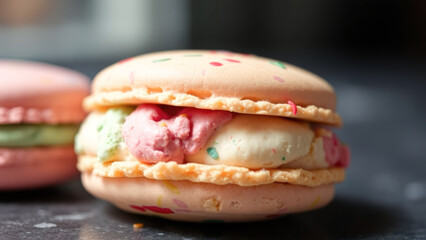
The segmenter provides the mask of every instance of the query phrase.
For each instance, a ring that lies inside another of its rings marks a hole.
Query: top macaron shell
[[[74,71],[60,67],[42,63],[16,60],[0,60],[0,124],[21,123],[77,123],[82,121],[86,115],[81,106],[82,100],[89,94],[90,88],[89,84],[90,80],[84,75]]]
[[[144,89],[150,92],[163,92],[170,91],[191,94],[201,98],[218,97],[228,97],[258,101],[267,101],[273,103],[286,103],[290,101],[299,106],[305,107],[311,105],[334,111],[336,107],[336,98],[333,88],[323,79],[307,71],[287,63],[246,54],[241,54],[223,51],[180,50],[148,54],[123,60],[107,68],[97,75],[94,81],[93,88],[94,94],[105,92],[119,91],[123,92],[133,89]]]

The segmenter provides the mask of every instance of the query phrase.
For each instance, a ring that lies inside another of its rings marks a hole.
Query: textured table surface
[[[14,192],[0,192],[0,239],[213,239],[275,239],[287,237],[291,239],[426,239],[426,104],[426,66],[420,62],[404,63],[393,61],[371,60],[367,62],[354,60],[339,60],[319,61],[293,58],[293,62],[321,75],[327,79],[335,86],[339,101],[339,112],[345,121],[345,127],[337,131],[341,139],[351,146],[352,156],[352,163],[347,172],[347,178],[345,182],[338,185],[335,200],[328,206],[319,210],[299,214],[289,215],[279,219],[262,222],[230,224],[210,223],[206,224],[175,222],[125,213],[109,204],[91,197],[82,187],[78,179],[58,186],[37,190]],[[84,65],[80,64],[64,64],[86,73],[91,76],[100,69],[101,64]],[[133,229],[133,223],[143,223],[144,227],[138,230]]]

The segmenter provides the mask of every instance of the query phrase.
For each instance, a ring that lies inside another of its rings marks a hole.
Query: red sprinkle
[[[276,151],[273,147],[272,150],[275,155],[276,153]]]
[[[297,107],[292,101],[288,101],[288,104],[291,106],[293,114],[296,115],[297,113]]]
[[[237,63],[240,63],[240,61],[232,59],[222,59],[229,62]]]
[[[133,57],[129,57],[131,58],[127,58],[120,61],[117,63],[119,64],[129,61],[133,59]]]
[[[213,66],[221,66],[224,64],[217,62],[211,62],[209,63]]]
[[[135,205],[130,205],[130,207],[141,211],[143,212],[147,211],[146,210],[144,207]]]
[[[168,214],[172,214],[174,213],[171,209],[167,208],[162,208],[155,206],[143,206],[144,208],[157,213]]]
[[[167,208],[162,208],[155,206],[143,206],[131,205],[129,206],[135,209],[139,210],[143,212],[146,212],[146,210],[149,210],[153,212],[165,214],[172,214],[174,213],[171,209]]]

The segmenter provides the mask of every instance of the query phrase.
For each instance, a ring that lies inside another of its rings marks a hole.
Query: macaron
[[[61,67],[43,63],[26,61],[0,59],[0,186],[0,190],[20,190],[47,186],[59,183],[78,175],[76,167],[77,158],[73,148],[74,138],[78,130],[79,126],[86,116],[86,114],[81,105],[83,99],[89,94],[90,88],[89,79],[81,73]]]
[[[345,170],[350,160],[349,148],[338,139],[331,129],[342,125],[342,119],[336,112],[336,95],[331,85],[320,77],[303,69],[281,61],[252,55],[221,51],[191,50],[180,50],[152,53],[125,59],[110,66],[98,73],[93,82],[91,95],[85,98],[83,105],[90,113],[84,122],[76,139],[76,150],[79,157],[78,164],[84,187],[95,196],[110,202],[124,211],[182,221],[223,221],[228,222],[265,220],[289,214],[323,207],[331,201],[334,195],[334,184],[344,180]]]

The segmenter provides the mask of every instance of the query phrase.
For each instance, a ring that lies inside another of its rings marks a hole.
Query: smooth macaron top
[[[95,77],[92,88],[92,94],[85,102],[86,109],[93,109],[120,104],[129,104],[134,105],[147,102],[179,106],[185,106],[209,109],[224,110],[252,114],[277,115],[305,119],[337,125],[341,123],[340,117],[334,113],[336,106],[336,96],[333,89],[328,82],[316,75],[293,65],[279,61],[247,54],[242,54],[224,51],[188,50],[176,50],[147,54],[123,60],[106,68]],[[300,108],[298,116],[293,108]]]
[[[213,96],[232,97],[257,101],[263,100],[273,103],[285,103],[291,101],[300,106],[316,105],[323,108],[335,110],[336,104],[336,98],[332,87],[323,79],[301,68],[283,62],[251,55],[217,51],[181,50],[183,51],[170,51],[148,54],[122,61],[106,69],[96,76],[93,88],[94,93],[127,89],[148,88],[166,91],[174,91],[193,94],[202,98]]]
[[[67,123],[80,122],[85,118],[85,113],[81,106],[82,101],[90,92],[89,79],[84,75],[75,71],[61,67],[43,63],[15,60],[0,60],[0,124],[21,123]]]

